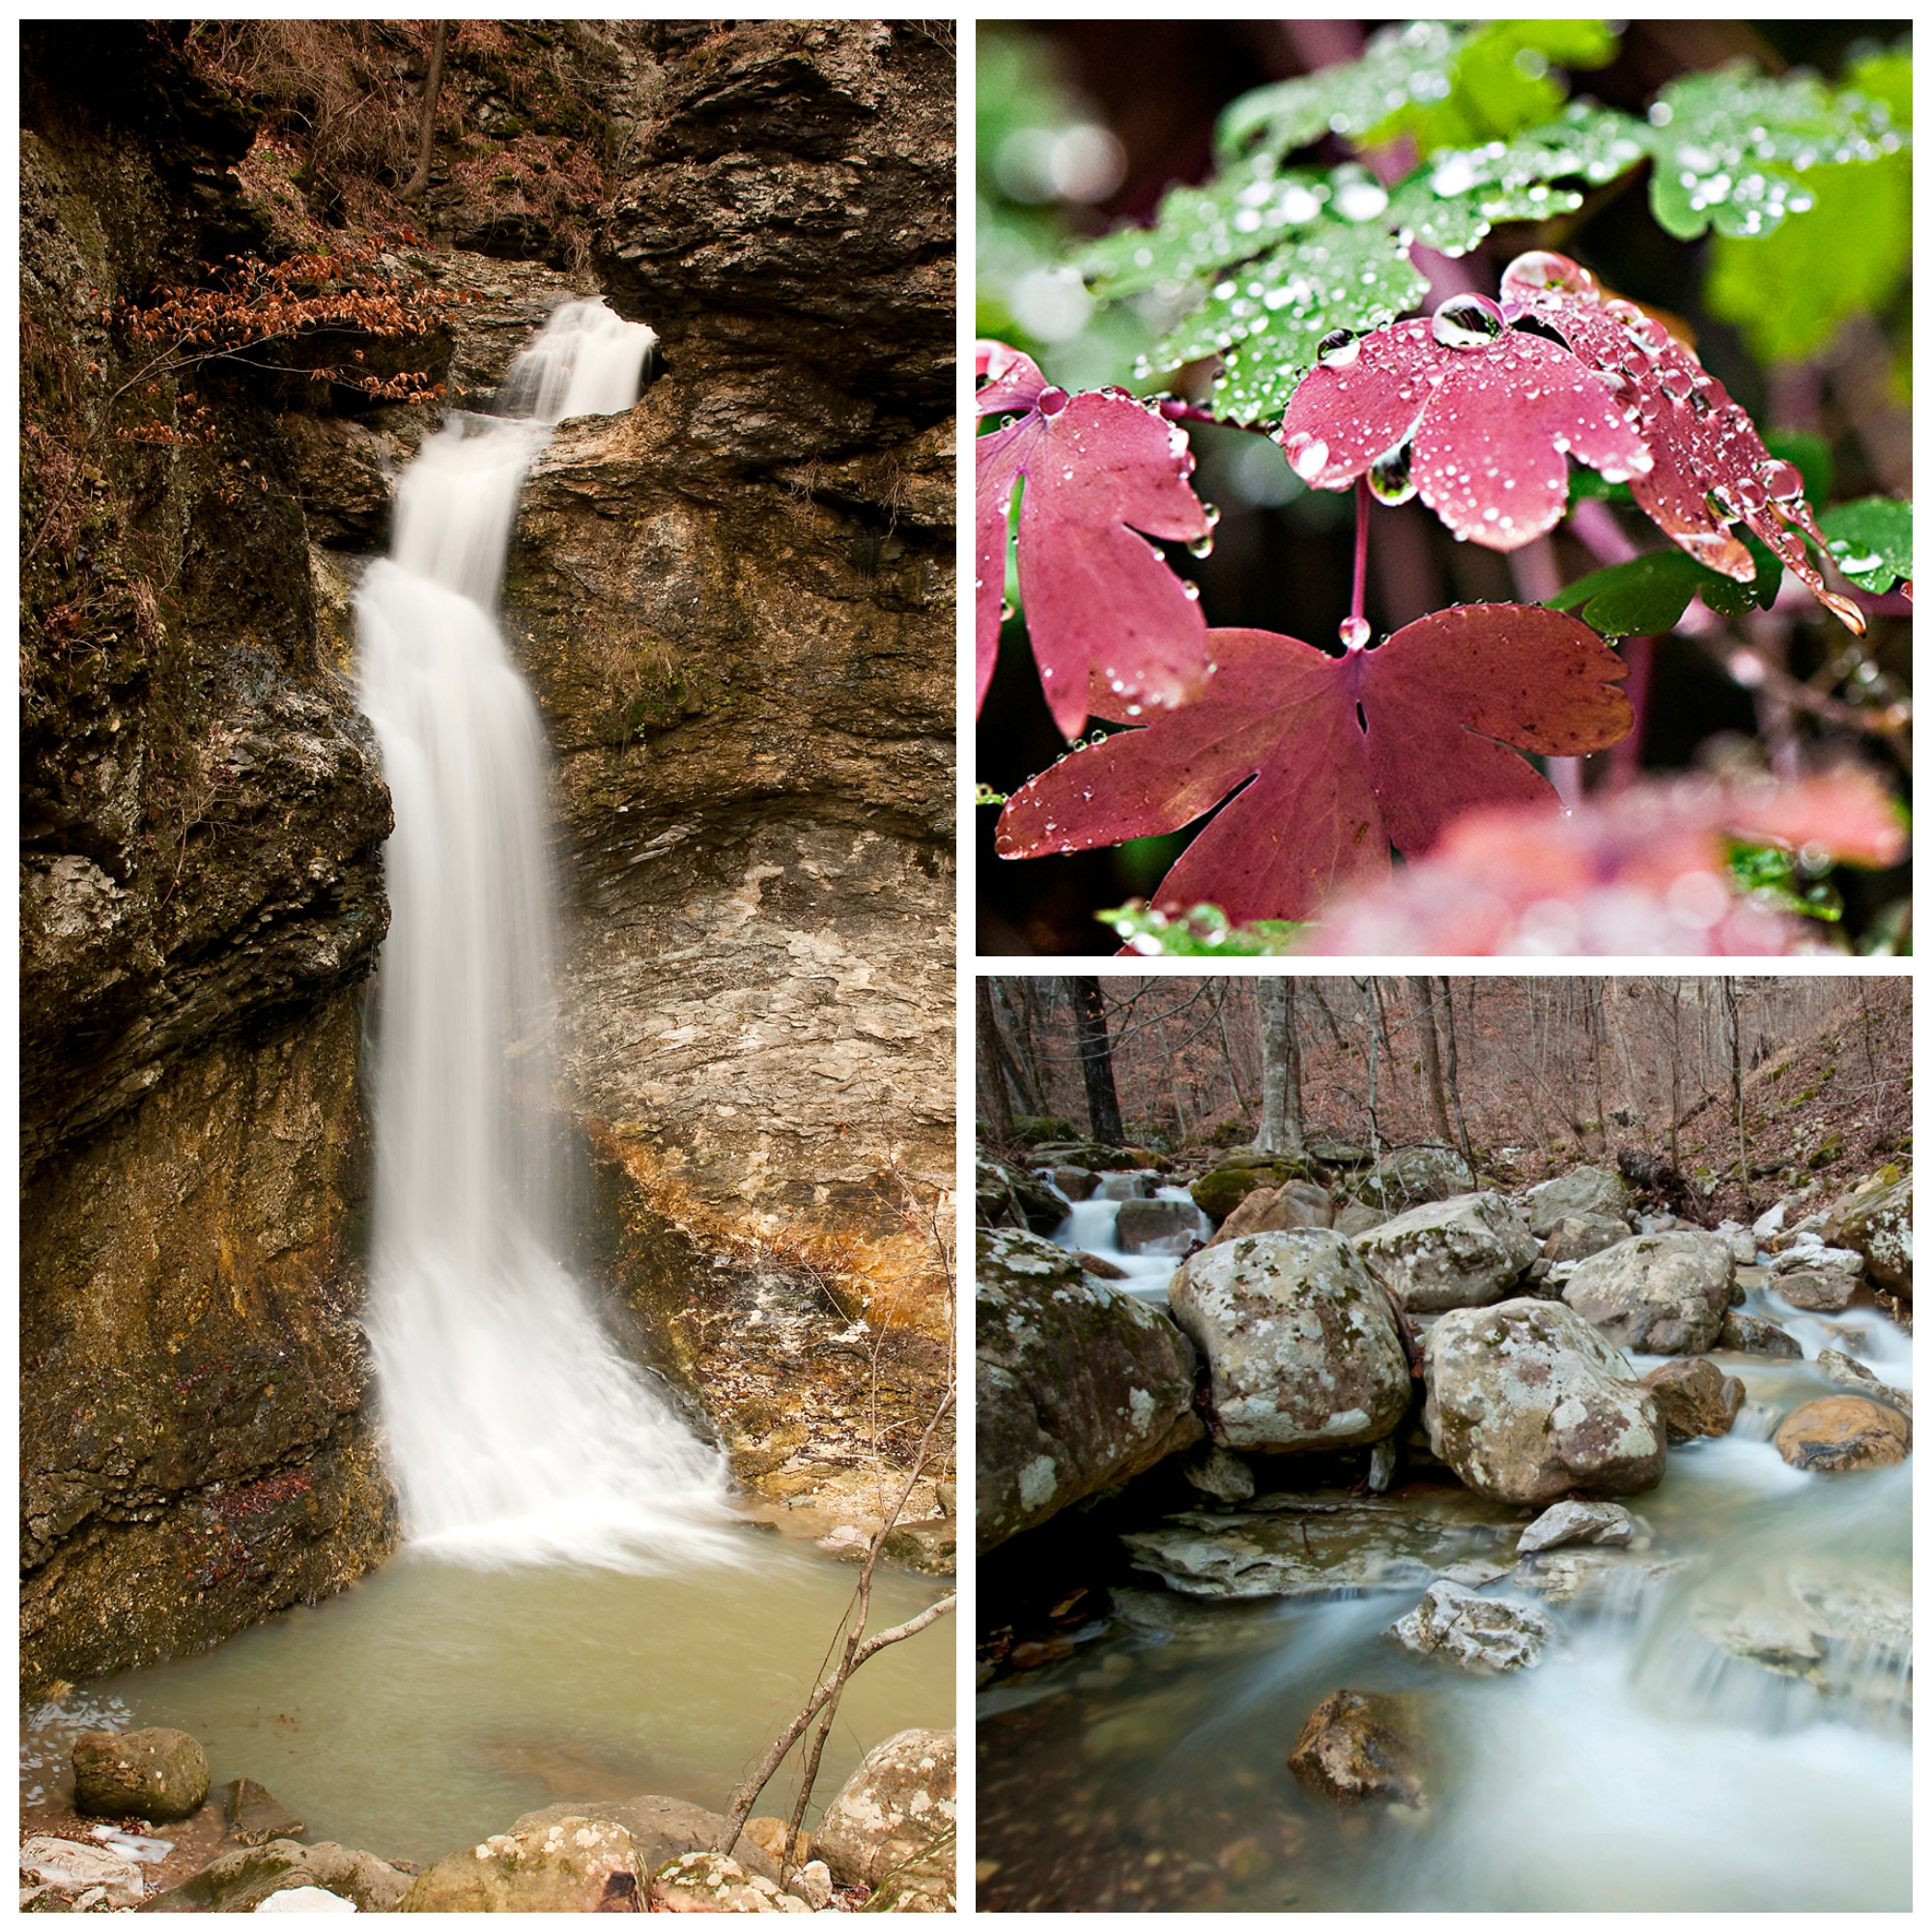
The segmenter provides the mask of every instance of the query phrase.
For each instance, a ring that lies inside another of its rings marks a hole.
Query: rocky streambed
[[[1901,1910],[1910,1898],[1910,1240],[1898,1178],[1714,1230],[1642,1211],[1616,1174],[1583,1168],[1525,1193],[1485,1187],[1452,1156],[1397,1174],[1359,1161],[1237,1186],[1091,1150],[982,1176],[980,1279],[979,1899],[987,1910]],[[1172,1251],[1152,1268],[1151,1217],[1090,1204],[1174,1201]]]

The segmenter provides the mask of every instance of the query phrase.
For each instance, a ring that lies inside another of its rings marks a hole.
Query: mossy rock
[[[1218,1225],[1250,1194],[1262,1188],[1275,1191],[1289,1181],[1307,1178],[1307,1161],[1257,1153],[1250,1150],[1231,1157],[1193,1182],[1189,1190],[1196,1205]]]
[[[1013,1127],[1015,1139],[1026,1145],[1035,1146],[1049,1142],[1070,1142],[1078,1139],[1078,1130],[1072,1122],[1062,1116],[1014,1117]]]

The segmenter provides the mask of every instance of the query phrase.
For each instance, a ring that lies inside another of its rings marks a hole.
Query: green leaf
[[[1837,891],[1823,880],[1810,879],[1800,856],[1788,848],[1732,840],[1728,841],[1727,864],[1735,882],[1743,891],[1760,895],[1777,909],[1828,923],[1838,923],[1842,918],[1844,901]]]
[[[1451,56],[1467,38],[1466,30],[1435,21],[1416,21],[1383,30],[1373,37],[1359,59],[1259,89],[1237,99],[1224,111],[1216,131],[1216,155],[1224,165],[1260,153],[1279,158],[1332,132],[1358,144],[1405,104],[1440,101],[1452,91],[1448,71]]]
[[[1373,141],[1407,134],[1422,156],[1448,146],[1478,144],[1507,138],[1554,115],[1563,105],[1567,88],[1551,70],[1599,68],[1615,57],[1619,38],[1605,21],[1583,20],[1502,20],[1475,27],[1450,60],[1448,96],[1439,101],[1406,103],[1369,135]]]
[[[1525,186],[1498,185],[1477,187],[1449,197],[1438,193],[1425,177],[1416,174],[1399,186],[1389,202],[1389,215],[1412,242],[1454,256],[1463,255],[1480,243],[1497,222],[1520,219],[1543,219],[1574,212],[1582,205],[1582,196],[1574,191],[1551,187],[1540,182]]]
[[[1548,601],[1548,608],[1578,611],[1583,621],[1606,638],[1666,635],[1676,627],[1693,594],[1718,613],[1733,617],[1769,606],[1775,600],[1783,567],[1764,547],[1749,543],[1759,566],[1753,583],[1746,584],[1705,568],[1683,551],[1673,549],[1646,554],[1579,578]]]
[[[1822,515],[1819,524],[1827,539],[1827,547],[1844,576],[1861,589],[1881,594],[1912,576],[1912,503],[1874,496],[1835,506]]]
[[[1292,952],[1307,925],[1286,921],[1258,921],[1236,926],[1218,907],[1203,902],[1182,915],[1171,917],[1137,900],[1124,906],[1096,913],[1096,917],[1114,930],[1137,954],[1168,956],[1261,956]]]
[[[1828,346],[1849,316],[1883,312],[1897,295],[1909,272],[1913,241],[1910,157],[1902,151],[1872,161],[1814,167],[1804,179],[1814,203],[1808,213],[1791,215],[1772,234],[1752,241],[1718,236],[1711,251],[1706,294],[1713,312],[1738,326],[1753,355],[1765,362],[1807,361]],[[1858,63],[1847,76],[1850,91],[1884,104],[1896,128],[1911,127],[1911,58],[1909,50],[1893,50]]]
[[[1686,77],[1666,86],[1651,108],[1652,211],[1667,233],[1688,241],[1714,227],[1720,236],[1767,236],[1791,214],[1804,213],[1815,204],[1804,177],[1816,166],[1871,161],[1898,151],[1904,142],[1883,101],[1852,91],[1836,96],[1816,78],[1803,73],[1771,80],[1737,66]]]
[[[1421,299],[1428,286],[1398,238],[1378,223],[1330,220],[1269,255],[1235,270],[1214,286],[1204,302],[1146,355],[1135,373],[1144,381],[1213,354],[1223,355],[1225,364],[1208,404],[1214,413],[1232,421],[1251,423],[1280,415],[1300,378],[1314,364],[1321,338],[1338,327],[1363,331],[1389,322]]]

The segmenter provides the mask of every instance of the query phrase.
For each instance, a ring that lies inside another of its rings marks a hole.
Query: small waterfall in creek
[[[377,1156],[369,1327],[408,1539],[472,1563],[588,1562],[642,1569],[692,1558],[729,1559],[724,1470],[602,1331],[584,1290],[565,1265],[551,1114],[553,895],[545,830],[545,751],[535,702],[509,656],[495,614],[522,479],[556,423],[572,415],[619,412],[635,403],[655,335],[593,300],[565,303],[511,369],[493,416],[452,415],[399,480],[392,555],[372,565],[355,599],[361,702],[380,738],[396,821],[384,857],[393,921],[381,955],[374,1083]]]

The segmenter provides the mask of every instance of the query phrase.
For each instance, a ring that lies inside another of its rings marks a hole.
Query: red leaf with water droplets
[[[1604,298],[1593,276],[1568,256],[1535,250],[1509,264],[1501,280],[1504,314],[1530,317],[1559,333],[1583,364],[1617,382],[1617,400],[1650,454],[1650,466],[1630,481],[1634,499],[1669,538],[1703,565],[1747,583],[1757,571],[1749,552],[1730,531],[1742,520],[1848,629],[1862,635],[1866,625],[1855,602],[1831,592],[1807,556],[1799,531],[1825,547],[1795,466],[1774,459],[1747,415],[1691,352],[1634,302]]]
[[[1429,857],[1364,890],[1339,895],[1304,951],[1330,955],[1782,955],[1818,949],[1817,926],[1743,895],[1727,870],[1725,834],[1814,849],[1853,863],[1889,866],[1902,857],[1906,838],[1885,788],[1866,773],[1847,769],[1794,785],[1693,780],[1638,787],[1564,814],[1486,809],[1458,822]]]
[[[1458,817],[1481,805],[1554,805],[1552,789],[1510,746],[1554,755],[1599,751],[1626,734],[1633,721],[1620,660],[1586,625],[1540,607],[1471,605],[1435,613],[1398,631],[1379,648],[1333,657],[1292,638],[1250,629],[1208,632],[1216,669],[1197,701],[1071,754],[1012,796],[999,821],[998,851],[1009,859],[1078,850],[1178,830],[1245,785],[1188,848],[1153,896],[1162,909],[1212,901],[1236,921],[1310,918],[1339,880],[1387,871],[1390,846],[1421,853]]]
[[[1017,412],[1009,424],[977,440],[976,545],[979,701],[982,703],[997,653],[1004,587],[1008,512],[1015,484],[1024,479],[1018,522],[1018,571],[1027,625],[1049,708],[1061,732],[1071,738],[1086,724],[1092,691],[1120,713],[1182,704],[1199,693],[1207,674],[1206,622],[1189,589],[1147,538],[1188,541],[1208,537],[1212,521],[1186,480],[1194,466],[1185,434],[1120,391],[1069,394],[1046,383],[1037,364],[1003,344],[980,342],[977,357],[980,415]]]
[[[1649,461],[1604,383],[1558,344],[1504,327],[1497,312],[1494,336],[1456,349],[1435,341],[1430,319],[1401,322],[1371,332],[1343,347],[1339,359],[1311,371],[1294,392],[1284,417],[1283,451],[1302,480],[1324,490],[1346,488],[1390,454],[1409,444],[1408,481],[1457,536],[1501,551],[1515,550],[1550,530],[1565,512],[1568,491],[1566,451],[1615,480],[1632,475]]]

